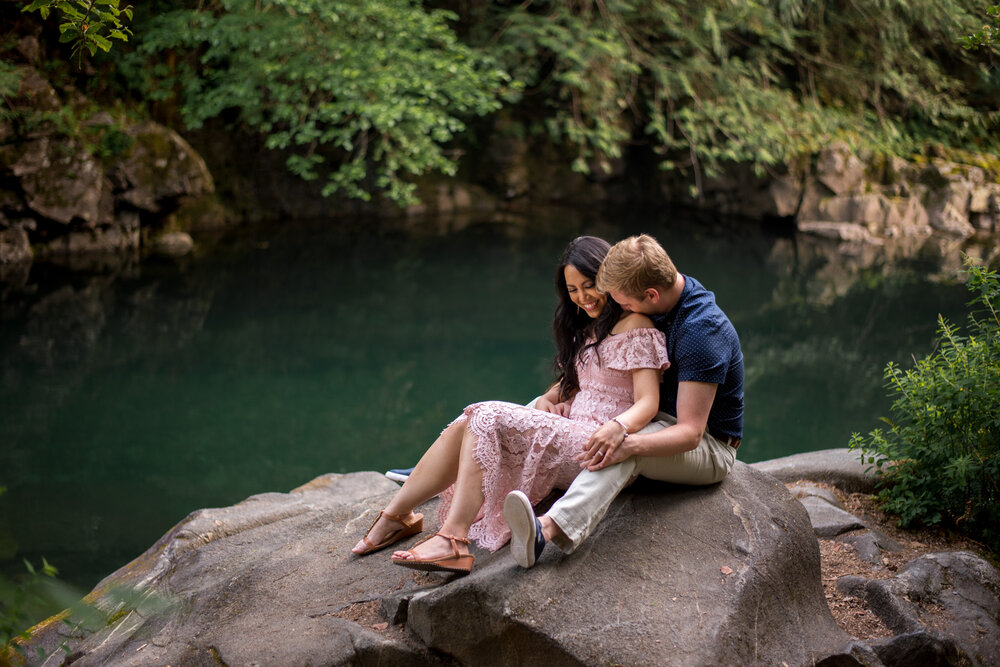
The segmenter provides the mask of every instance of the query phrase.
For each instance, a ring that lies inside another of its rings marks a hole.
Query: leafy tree
[[[995,49],[1000,45],[1000,5],[995,5],[986,9],[987,16],[992,20],[992,24],[985,24],[977,31],[961,39],[960,42],[965,49],[976,49],[981,47],[985,47]]]
[[[854,433],[849,447],[861,450],[880,478],[879,498],[885,508],[899,515],[902,526],[946,524],[982,539],[994,550],[1000,549],[1000,355],[1000,281],[996,273],[966,259],[969,289],[975,294],[966,335],[940,317],[936,349],[905,372],[891,362],[884,371],[889,387],[896,397],[892,407],[893,419],[884,419],[889,430],[875,429],[866,438]]]
[[[21,11],[36,12],[45,20],[54,9],[61,16],[60,24],[61,42],[73,44],[73,54],[81,61],[84,49],[93,55],[99,50],[107,52],[111,49],[112,40],[128,41],[131,31],[125,24],[125,20],[131,21],[133,17],[133,9],[131,5],[121,6],[120,0],[34,0]]]
[[[134,57],[126,66],[149,97],[163,99],[179,93],[185,123],[193,129],[224,112],[235,111],[241,123],[265,135],[268,148],[290,150],[287,167],[305,179],[325,178],[324,195],[339,191],[367,201],[376,191],[401,204],[415,202],[413,178],[434,170],[453,175],[457,166],[446,147],[465,127],[465,118],[497,111],[508,77],[487,58],[460,43],[447,23],[455,16],[443,10],[427,11],[411,0],[358,1],[354,0],[216,0],[196,9],[168,10],[144,26],[138,47],[139,63]]]
[[[761,170],[813,152],[835,138],[900,154],[919,151],[924,142],[937,141],[956,147],[997,146],[998,115],[993,105],[978,109],[970,99],[992,85],[952,37],[975,23],[976,3],[969,0],[891,0],[875,3],[793,0],[765,3],[735,3],[724,0],[536,0],[509,7],[503,2],[469,12],[470,41],[496,52],[503,66],[526,85],[524,103],[544,108],[538,126],[553,139],[577,147],[575,167],[583,172],[621,154],[628,142],[646,142],[661,158],[662,168],[712,174],[728,163],[749,163]]]

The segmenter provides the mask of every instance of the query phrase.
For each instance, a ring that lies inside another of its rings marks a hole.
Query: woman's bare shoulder
[[[637,329],[648,328],[653,328],[655,325],[649,317],[640,313],[631,312],[624,315],[616,324],[612,331],[613,334],[618,334]]]

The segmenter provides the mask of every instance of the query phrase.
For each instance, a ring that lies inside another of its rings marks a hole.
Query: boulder
[[[127,128],[126,133],[135,140],[128,154],[114,169],[115,178],[121,185],[120,199],[139,210],[155,213],[170,212],[182,198],[202,195],[215,191],[212,177],[202,157],[175,131],[153,122],[144,122]]]
[[[103,170],[91,154],[73,141],[47,136],[38,139],[5,146],[0,152],[0,169],[6,171],[19,181],[28,209],[42,218],[63,224],[77,222],[91,227],[97,224],[100,214],[100,205],[106,186]]]
[[[807,516],[781,485],[740,462],[721,485],[696,489],[647,484],[618,498],[594,535],[575,554],[567,555],[549,545],[534,569],[523,571],[501,554],[480,565],[470,577],[418,596],[409,603],[408,625],[430,646],[469,664],[519,664],[529,659],[538,664],[653,664],[670,665],[765,664],[808,664],[845,649],[849,639],[833,624],[818,584],[818,554]]]
[[[875,478],[870,469],[870,465],[862,461],[860,452],[839,448],[804,453],[752,464],[757,469],[773,476],[782,482],[789,483],[805,480],[830,484],[848,493],[871,493],[875,487]]]
[[[492,554],[478,550],[474,573],[464,578],[416,572],[390,564],[388,551],[359,559],[348,552],[397,487],[376,472],[324,476],[288,494],[261,494],[229,508],[201,510],[187,517],[140,557],[100,583],[88,599],[105,610],[107,621],[77,631],[54,619],[36,628],[25,655],[34,661],[35,649],[53,651],[65,640],[76,664],[162,665],[167,664],[621,664],[706,665],[729,664],[880,664],[870,648],[852,641],[833,621],[819,582],[819,552],[806,512],[774,478],[739,462],[729,477],[717,486],[694,488],[639,482],[616,499],[606,519],[578,551],[568,556],[550,544],[533,570],[519,569],[505,549]],[[434,499],[421,509],[429,522],[437,503]],[[132,595],[115,594],[125,586]]]
[[[876,649],[880,656],[890,655],[893,647],[896,655],[912,659],[908,664],[954,664],[995,665],[1000,657],[1000,571],[978,556],[967,552],[945,552],[922,556],[911,561],[891,580],[870,580],[857,576],[843,576],[837,582],[838,589],[863,600],[897,636]],[[899,660],[888,661],[883,657],[885,664],[905,664]]]
[[[857,156],[853,154],[844,142],[834,142],[819,153],[815,169],[816,179],[836,195],[841,195],[856,190],[865,179],[865,165]]]
[[[0,229],[0,265],[23,263],[32,261],[33,254],[26,229],[19,227],[13,227],[6,229]]]
[[[827,538],[832,538],[847,532],[861,529],[865,527],[861,521],[846,511],[837,507],[826,500],[815,496],[807,496],[799,500],[808,513],[812,525],[817,536]]]
[[[374,472],[324,476],[287,494],[269,493],[254,496],[232,507],[196,511],[179,523],[144,554],[100,583],[88,598],[107,620],[90,627],[71,627],[55,617],[36,629],[29,656],[38,648],[51,654],[65,641],[77,665],[251,664],[274,665],[323,664],[327,665],[368,664],[399,665],[440,663],[417,643],[394,638],[355,621],[354,610],[400,590],[413,587],[412,572],[391,564],[385,554],[365,559],[354,558],[348,550],[373,519],[374,507],[383,504],[397,485]]]
[[[191,253],[194,248],[194,242],[191,236],[184,232],[168,232],[159,235],[152,239],[149,245],[149,251],[153,254],[161,257],[170,258],[182,257]]]

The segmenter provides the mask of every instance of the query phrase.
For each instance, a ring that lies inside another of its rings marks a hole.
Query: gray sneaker
[[[388,479],[401,483],[405,483],[414,468],[408,468],[406,469],[391,469],[386,472],[385,475]]]

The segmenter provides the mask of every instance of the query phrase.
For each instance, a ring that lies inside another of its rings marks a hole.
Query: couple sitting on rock
[[[619,492],[639,475],[673,483],[703,485],[720,482],[732,468],[743,431],[743,360],[737,333],[710,293],[692,277],[679,274],[666,252],[653,237],[631,237],[611,247],[600,238],[581,236],[568,245],[557,271],[556,283],[559,300],[554,319],[558,381],[529,406],[494,401],[472,404],[439,435],[352,552],[359,555],[371,554],[423,530],[423,516],[413,510],[439,493],[443,498],[438,511],[439,531],[406,550],[393,553],[392,562],[413,569],[469,573],[475,558],[469,551],[470,539],[493,552],[510,540],[512,555],[522,567],[532,567],[548,540],[570,553],[591,533]],[[533,507],[557,487],[568,490],[542,517],[536,517]]]

